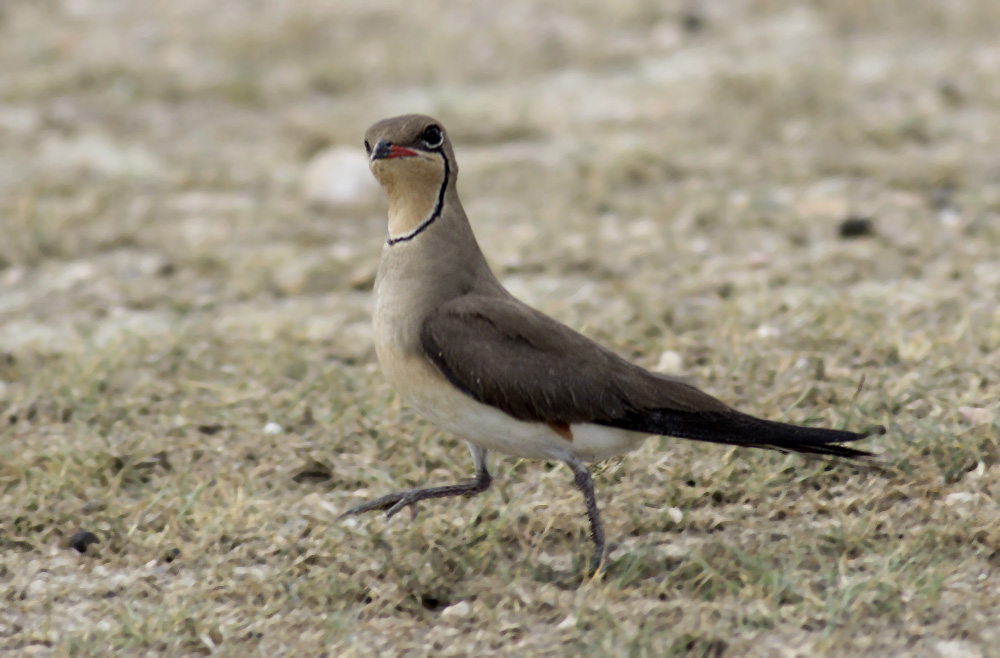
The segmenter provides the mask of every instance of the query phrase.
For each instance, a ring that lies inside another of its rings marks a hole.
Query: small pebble
[[[78,531],[71,536],[69,542],[69,547],[74,549],[80,553],[85,553],[90,544],[99,543],[98,537],[93,533],[89,531]]]
[[[556,630],[575,630],[578,622],[577,616],[570,614],[556,626]]]
[[[471,605],[466,601],[460,601],[460,602],[445,608],[441,612],[441,616],[445,618],[460,618],[468,616],[471,611]]]
[[[679,352],[668,350],[662,353],[658,362],[654,370],[661,373],[674,374],[679,373],[683,368],[683,357]]]
[[[689,33],[696,33],[701,31],[704,29],[706,21],[702,15],[693,10],[688,10],[683,15],[681,19],[681,24],[684,30]]]
[[[306,166],[302,176],[302,187],[304,195],[308,202],[335,206],[354,203],[378,197],[378,184],[368,169],[369,160],[360,145],[333,147],[316,154]]]
[[[874,225],[872,219],[865,217],[849,217],[841,222],[839,229],[839,235],[841,239],[853,239],[863,237],[868,237],[874,235]]]
[[[979,407],[962,406],[958,408],[958,414],[973,425],[990,424],[994,422],[995,418],[995,413],[988,409]]]

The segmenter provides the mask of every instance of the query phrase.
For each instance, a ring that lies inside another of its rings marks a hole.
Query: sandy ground
[[[229,1],[5,0],[0,11],[0,650],[11,655],[415,655],[1000,656],[1000,424],[1000,5],[992,0],[928,3],[839,0],[698,2],[483,2]],[[770,418],[847,428],[884,423],[890,434],[864,444],[883,456],[882,470],[653,438],[638,453],[595,467],[595,481],[613,553],[607,580],[589,581],[587,523],[569,472],[556,464],[497,458],[495,489],[475,499],[424,504],[418,517],[335,519],[356,501],[406,486],[457,481],[472,474],[466,449],[402,407],[377,370],[371,345],[370,290],[385,231],[385,200],[367,172],[360,140],[370,122],[404,112],[432,112],[456,142],[462,198],[491,264],[513,293],[637,362],[687,376],[737,408]],[[842,224],[868,219],[870,234],[844,238]],[[81,531],[99,540],[81,553]]]

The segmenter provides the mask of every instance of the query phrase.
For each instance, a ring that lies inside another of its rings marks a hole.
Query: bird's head
[[[435,192],[445,181],[445,176],[455,172],[453,152],[447,134],[439,122],[428,116],[412,114],[385,119],[374,124],[366,132],[364,144],[370,160],[370,167],[374,175],[390,195],[397,191],[410,193],[423,188],[432,188]]]
[[[385,119],[374,124],[366,132],[364,144],[370,160],[370,167],[373,174],[386,191],[390,204],[390,241],[402,239],[429,224],[441,210],[447,188],[457,173],[453,151],[448,136],[439,122],[428,116],[412,114]]]

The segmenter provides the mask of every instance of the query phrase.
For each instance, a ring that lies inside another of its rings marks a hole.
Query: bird
[[[636,450],[649,436],[667,436],[713,443],[860,460],[874,457],[870,452],[842,445],[886,432],[880,425],[861,432],[800,426],[763,419],[738,411],[680,378],[645,370],[511,295],[494,275],[477,241],[457,192],[458,167],[451,141],[440,121],[426,115],[408,114],[378,121],[366,131],[364,142],[371,171],[388,196],[388,236],[383,247],[374,285],[373,337],[377,359],[384,374],[404,402],[437,427],[467,441],[475,473],[468,482],[392,492],[349,509],[341,517],[382,510],[389,517],[408,507],[415,517],[417,503],[430,499],[481,494],[491,486],[488,453],[561,462],[568,466],[583,497],[595,552],[591,566],[596,573],[606,568],[607,544],[588,464]]]

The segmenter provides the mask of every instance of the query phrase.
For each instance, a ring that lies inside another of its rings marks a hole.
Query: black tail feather
[[[735,411],[691,413],[668,409],[657,410],[633,414],[604,424],[635,431],[729,445],[764,448],[787,452],[833,456],[854,459],[872,458],[873,453],[837,444],[861,440],[873,435],[886,433],[884,426],[876,426],[859,433],[843,430],[806,427],[762,419]]]

